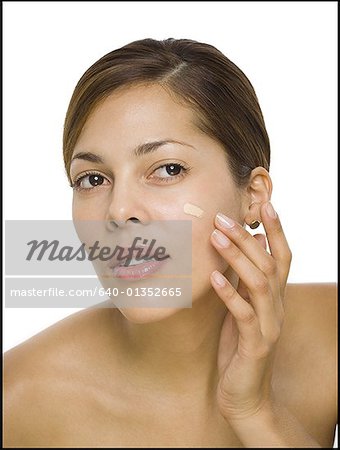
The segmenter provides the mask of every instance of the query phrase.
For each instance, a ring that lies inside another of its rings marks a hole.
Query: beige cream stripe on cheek
[[[186,203],[185,205],[184,203],[183,209],[184,213],[194,216],[199,218],[203,216],[204,211],[199,207],[195,205],[190,203]]]

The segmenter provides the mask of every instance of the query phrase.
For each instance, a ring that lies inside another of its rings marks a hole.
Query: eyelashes
[[[169,183],[175,180],[185,177],[191,169],[179,163],[167,163],[157,167],[149,177],[149,179],[154,180],[159,183]],[[110,184],[110,182],[105,176],[98,172],[94,171],[87,171],[76,178],[74,182],[70,183],[72,188],[77,191],[91,191],[97,187]],[[154,175],[160,169],[164,175],[166,174],[170,176],[160,176]]]
[[[161,182],[163,182],[167,183],[175,179],[181,178],[182,177],[186,175],[190,170],[190,168],[183,165],[179,163],[167,163],[155,169],[153,173],[158,171],[158,170],[166,168],[166,172],[169,169],[170,172],[175,172],[179,169],[181,173],[173,175],[172,175],[168,177],[151,176],[151,179],[155,178]],[[168,176],[169,175],[171,174],[167,172]]]
[[[94,171],[88,171],[90,172],[86,172],[78,177],[76,179],[71,185],[72,188],[76,190],[82,191],[83,190],[90,190],[94,188],[103,184],[105,180],[109,182],[106,177],[105,177],[99,173]],[[83,186],[86,185],[87,183],[87,186]]]

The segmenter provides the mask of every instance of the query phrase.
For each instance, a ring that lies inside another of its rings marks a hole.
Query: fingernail
[[[274,219],[278,216],[277,215],[271,203],[269,201],[266,206],[266,211],[269,216]]]
[[[212,234],[213,237],[219,246],[223,247],[227,247],[228,246],[230,241],[229,240],[223,233],[218,230],[214,230],[214,231]]]
[[[216,284],[222,287],[226,285],[226,279],[220,272],[216,271],[215,270],[212,274],[212,276]]]
[[[216,216],[217,221],[221,227],[227,228],[231,228],[235,226],[235,222],[234,221],[223,214],[219,212]]]

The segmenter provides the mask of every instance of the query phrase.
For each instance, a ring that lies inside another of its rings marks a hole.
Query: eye
[[[154,178],[162,182],[168,182],[178,178],[180,178],[186,175],[186,174],[190,169],[178,163],[169,163],[161,166],[156,169],[153,173],[154,174],[158,172],[157,176],[152,175],[151,178]]]
[[[98,173],[87,173],[82,175],[76,179],[72,186],[75,190],[86,190],[88,191],[98,186],[105,184],[107,184],[108,180],[102,175]]]

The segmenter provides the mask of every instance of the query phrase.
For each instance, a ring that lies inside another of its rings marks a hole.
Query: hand
[[[260,410],[270,407],[273,399],[271,385],[272,371],[275,348],[279,338],[284,318],[283,300],[291,261],[291,253],[278,217],[269,202],[261,206],[261,219],[266,232],[271,254],[266,251],[266,237],[260,234],[253,236],[239,224],[228,218],[224,226],[216,217],[215,224],[217,229],[212,234],[211,241],[215,248],[239,276],[239,284],[236,290],[221,273],[216,270],[211,276],[211,284],[228,309],[221,331],[218,353],[218,364],[219,380],[217,392],[217,400],[222,415],[228,420],[247,418],[254,415]],[[215,236],[224,238],[224,244],[218,243]],[[215,272],[222,283],[218,284],[214,276]]]

